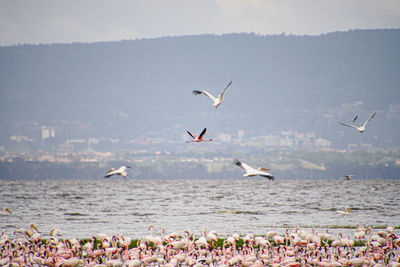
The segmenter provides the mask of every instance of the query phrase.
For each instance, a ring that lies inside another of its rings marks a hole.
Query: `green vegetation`
[[[226,240],[226,238],[217,238],[219,239],[215,242],[208,242],[209,245],[213,247],[223,247],[224,243]],[[136,240],[132,240],[129,246],[129,249],[138,247],[138,242],[139,244],[140,239],[134,239]],[[365,240],[354,240],[354,246],[356,247],[360,246],[364,246],[366,242]],[[242,247],[244,243],[244,241],[241,237],[236,243],[237,248],[238,247]],[[82,246],[87,243],[92,241],[89,239],[81,239],[80,242]],[[322,241],[320,246],[323,246],[327,244],[330,246],[332,243],[332,241],[328,241],[326,242]],[[98,247],[99,244],[101,244],[101,240],[95,240],[94,245],[94,247]],[[272,245],[280,245],[277,243],[271,242]],[[156,245],[152,244],[147,244],[151,247],[153,247]],[[168,245],[165,241],[163,245]],[[287,239],[285,242],[289,242]],[[45,243],[47,242],[46,240]],[[285,243],[280,243],[283,244]]]

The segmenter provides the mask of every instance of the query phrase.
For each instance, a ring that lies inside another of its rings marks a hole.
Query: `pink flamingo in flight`
[[[196,142],[208,142],[213,140],[211,139],[203,139],[203,135],[204,136],[206,132],[206,128],[204,128],[204,129],[199,136],[200,137],[198,137],[190,132],[188,130],[187,133],[194,139],[190,141],[188,141],[185,143]]]

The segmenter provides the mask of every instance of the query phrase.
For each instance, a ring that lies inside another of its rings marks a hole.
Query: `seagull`
[[[245,172],[246,173],[242,176],[244,177],[257,176],[257,175],[265,177],[269,179],[270,180],[275,180],[274,176],[267,172],[265,171],[269,171],[269,169],[263,168],[261,168],[255,169],[249,166],[248,164],[240,162],[239,160],[235,159],[234,162],[238,167],[242,168]]]
[[[116,170],[113,168],[111,168],[111,169],[107,171],[106,176],[105,174],[104,178],[108,178],[114,175],[120,175],[124,178],[128,177],[127,168],[132,168],[129,166],[121,166],[120,168]]]
[[[367,123],[376,115],[376,111],[368,120],[366,120],[362,126],[356,126],[351,124],[341,123],[343,122],[338,122],[339,124],[350,127],[354,128],[360,132],[361,133],[363,133],[365,131]]]
[[[215,97],[208,92],[204,90],[195,90],[191,91],[196,95],[203,94],[210,98],[213,102],[214,107],[217,108],[221,105],[222,101],[223,95],[229,86],[231,85],[232,81],[230,81],[223,90],[218,96],[219,97]]]
[[[203,135],[204,136],[206,132],[206,128],[204,128],[204,129],[199,136],[200,137],[198,137],[190,132],[188,130],[187,133],[194,139],[190,141],[186,141],[186,143],[195,142],[208,142],[213,140],[211,139],[203,139]]]

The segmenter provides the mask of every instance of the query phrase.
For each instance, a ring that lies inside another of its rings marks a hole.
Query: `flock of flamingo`
[[[237,233],[219,240],[217,231],[206,231],[198,236],[187,231],[182,234],[177,233],[165,234],[165,228],[160,236],[154,235],[154,227],[150,225],[151,234],[145,238],[134,241],[122,235],[110,237],[104,234],[97,234],[88,240],[66,239],[59,238],[61,232],[53,228],[46,239],[42,238],[41,233],[32,223],[29,229],[19,229],[14,232],[14,238],[9,238],[3,230],[0,239],[0,266],[146,266],[163,266],[167,267],[178,266],[283,266],[383,266],[400,267],[400,259],[399,254],[400,238],[395,234],[393,225],[384,230],[373,233],[371,228],[357,227],[354,233],[354,238],[345,238],[339,233],[337,238],[327,232],[318,234],[313,228],[311,233],[303,229],[287,229],[283,235],[273,231],[267,232],[265,236],[256,236],[248,234],[241,238]],[[256,169],[236,159],[233,162],[244,171],[243,177],[261,176],[272,180],[276,179],[264,168]],[[193,90],[194,95],[203,94],[211,99],[216,109],[221,105],[224,93],[232,83],[231,80],[217,97],[204,90]],[[127,178],[129,166],[122,166],[116,170],[112,168],[103,176],[107,178],[117,175]],[[213,139],[203,139],[207,130],[205,127],[198,137],[187,130],[192,139],[186,143],[209,142]],[[363,125],[359,126],[338,122],[343,125],[357,129],[361,133],[365,131],[366,124],[377,114],[375,112]],[[13,215],[9,209],[4,208],[0,215]],[[347,215],[351,210],[347,208],[342,214]]]
[[[235,234],[219,240],[217,231],[205,231],[199,236],[189,232],[165,234],[165,228],[160,235],[154,235],[154,227],[150,224],[151,233],[145,238],[138,240],[133,240],[123,235],[110,236],[100,233],[93,236],[88,240],[68,239],[59,238],[60,233],[52,228],[49,239],[43,239],[38,229],[32,223],[29,229],[19,229],[14,232],[14,238],[10,238],[3,232],[0,238],[0,266],[94,266],[100,267],[113,266],[135,267],[146,266],[173,267],[178,266],[244,266],[249,267],[272,266],[381,266],[400,267],[399,250],[400,238],[395,234],[393,225],[374,233],[372,228],[356,227],[353,238],[344,238],[340,232],[336,238],[327,232],[318,234],[313,228],[311,232],[299,228],[286,230],[282,235],[274,231],[267,232],[265,236],[255,236],[249,233],[242,237]]]

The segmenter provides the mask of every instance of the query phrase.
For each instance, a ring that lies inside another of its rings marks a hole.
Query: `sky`
[[[20,44],[59,43],[113,41],[172,36],[207,34],[245,33],[254,33],[262,35],[277,34],[316,35],[332,32],[362,29],[400,28],[400,0],[395,0],[0,0],[0,46],[6,46]]]

